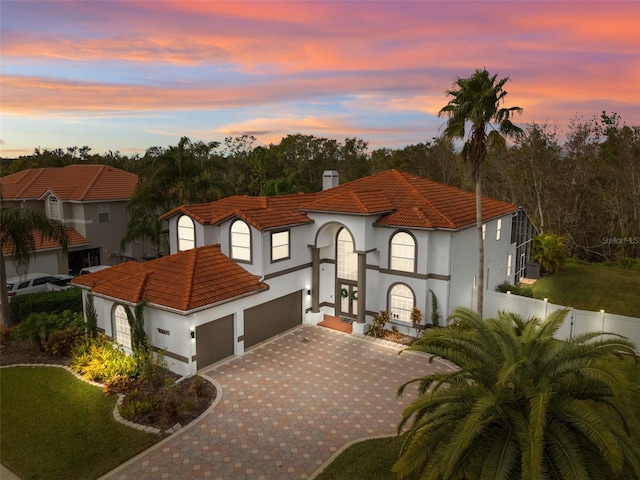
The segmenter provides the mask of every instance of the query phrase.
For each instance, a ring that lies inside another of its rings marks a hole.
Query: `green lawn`
[[[106,473],[156,442],[161,438],[117,423],[112,416],[116,398],[106,396],[101,389],[81,381],[64,369],[47,367],[13,367],[0,369],[0,456],[2,463],[13,470],[24,480],[35,479],[95,479]]]
[[[556,274],[542,277],[533,286],[534,297],[539,299],[548,298],[551,303],[573,307],[577,309],[597,311],[603,308],[606,312],[629,316],[640,317],[640,271],[618,267],[593,265],[573,264],[567,264],[563,270]]]
[[[396,480],[397,476],[391,472],[391,468],[398,458],[403,438],[395,436],[383,438],[367,440],[354,444],[341,453],[322,473],[317,476],[315,480],[351,480],[356,479],[379,480]]]

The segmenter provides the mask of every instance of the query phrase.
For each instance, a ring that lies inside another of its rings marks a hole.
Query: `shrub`
[[[14,330],[14,338],[18,340],[26,340],[36,343],[40,351],[44,351],[44,346],[51,334],[58,329],[58,318],[55,314],[41,313],[32,313],[28,318],[20,323]]]
[[[137,415],[146,415],[156,410],[159,406],[161,402],[157,397],[151,396],[142,397],[135,389],[127,395],[118,409],[122,417],[130,420],[134,419]]]
[[[64,291],[43,292],[21,295],[13,297],[9,305],[11,312],[11,318],[15,323],[19,323],[25,320],[33,313],[39,313],[44,312],[49,314],[56,313],[61,313],[67,310],[74,312],[82,312],[83,310],[81,289],[75,287]]]
[[[191,392],[195,395],[196,399],[198,399],[202,396],[203,390],[203,378],[199,376],[194,376],[191,380],[191,382],[189,388]]]
[[[52,355],[64,357],[70,356],[74,348],[83,342],[85,336],[84,327],[73,326],[60,330],[56,330],[51,333],[44,344],[44,350]]]
[[[165,381],[167,369],[167,365],[164,356],[164,351],[160,351],[155,353],[147,350],[139,349],[134,352],[133,356],[136,367],[137,375],[142,379],[148,382],[154,388],[162,385]]]
[[[512,294],[526,297],[533,298],[533,289],[531,285],[525,285],[521,284],[515,285],[509,284],[508,282],[504,282],[498,286],[497,290],[502,293],[512,292]]]
[[[138,370],[135,358],[126,354],[122,347],[110,341],[103,336],[100,336],[96,339],[88,339],[74,350],[71,361],[71,369],[88,380],[105,382],[116,376],[123,376],[132,377],[136,376]]]
[[[533,239],[531,251],[531,260],[540,264],[543,271],[551,274],[556,273],[564,268],[567,256],[565,241],[564,237],[551,234],[541,234]]]
[[[440,327],[440,322],[441,316],[439,312],[437,297],[434,292],[430,289],[432,303],[431,306],[431,322],[434,327]]]
[[[131,383],[131,378],[127,376],[123,375],[116,375],[105,381],[103,387],[103,391],[108,394],[120,394],[124,393],[128,390]]]
[[[377,338],[383,337],[385,334],[385,324],[389,322],[389,315],[387,310],[382,310],[373,316],[373,321],[371,326],[368,332],[368,335]]]

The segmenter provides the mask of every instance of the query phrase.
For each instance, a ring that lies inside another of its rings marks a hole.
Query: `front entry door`
[[[339,294],[340,301],[339,302],[339,310],[340,308],[339,316],[352,319],[357,319],[358,303],[358,286],[354,283],[340,283]]]

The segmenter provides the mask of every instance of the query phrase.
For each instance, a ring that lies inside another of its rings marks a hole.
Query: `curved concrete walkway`
[[[215,405],[196,422],[179,431],[103,477],[117,480],[174,479],[232,479],[236,480],[285,479],[311,479],[344,446],[356,440],[395,433],[403,408],[415,397],[416,389],[410,387],[402,398],[396,398],[396,388],[405,381],[435,371],[445,371],[450,368],[437,360],[430,364],[425,356],[406,352],[398,356],[398,347],[314,326],[302,326],[257,347],[238,357],[199,372],[213,381],[220,392]]]

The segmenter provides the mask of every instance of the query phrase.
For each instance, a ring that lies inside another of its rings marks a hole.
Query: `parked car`
[[[44,273],[30,273],[26,275],[7,278],[7,288],[9,297],[30,293],[42,292],[47,291],[47,283],[52,282],[69,279],[73,277],[69,275],[55,275]]]
[[[110,267],[109,265],[97,265],[93,266],[87,267],[81,269],[79,273],[79,275],[83,275],[95,272],[106,269]]]

